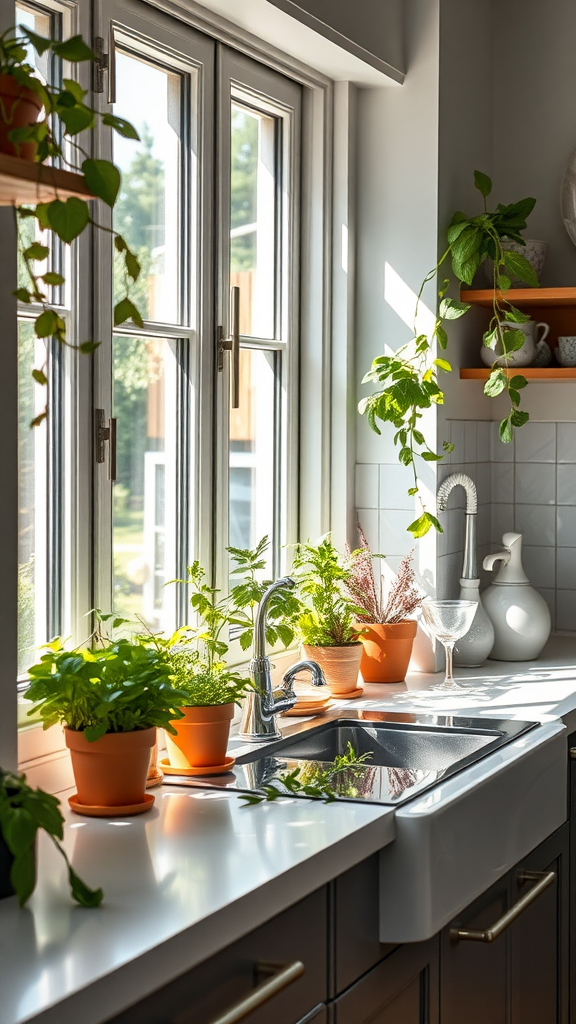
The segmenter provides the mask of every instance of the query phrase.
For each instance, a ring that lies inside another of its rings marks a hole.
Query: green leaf
[[[408,466],[412,464],[413,460],[413,455],[411,449],[407,447],[405,447],[400,450],[399,455],[399,460],[404,466]]]
[[[500,440],[504,443],[510,443],[513,439],[513,429],[510,420],[511,413],[508,417],[501,422],[499,428],[499,432]]]
[[[497,369],[492,371],[484,386],[484,393],[490,397],[495,397],[502,393],[508,386],[508,380],[506,375],[503,370]]]
[[[515,252],[504,250],[503,257],[506,268],[511,274],[532,287],[539,287],[539,283],[537,275],[532,267],[524,256]]]
[[[441,319],[450,320],[456,319],[462,316],[471,308],[470,305],[455,299],[445,298],[440,302],[439,314],[443,318]]]
[[[497,287],[500,291],[504,293],[510,289],[512,283],[510,278],[502,274],[497,276]]]
[[[408,531],[413,535],[416,540],[426,535],[433,526],[438,532],[442,533],[443,531],[436,517],[425,511],[418,519],[408,526]]]
[[[492,181],[487,175],[479,171],[475,170],[474,173],[474,185],[480,192],[484,198],[487,198],[490,194],[492,190]]]
[[[52,41],[51,39],[39,36],[24,25],[19,25],[18,27],[25,37],[26,36],[33,47],[40,56],[50,48]]]
[[[52,48],[55,54],[64,60],[74,63],[95,60],[95,53],[88,47],[80,35],[76,35],[62,42],[53,43]]]
[[[143,328],[143,321],[140,312],[132,301],[127,296],[116,304],[114,308],[114,325],[117,326],[125,322],[131,318],[138,327]]]
[[[125,263],[126,271],[133,281],[137,280],[140,274],[141,268],[140,262],[132,252],[131,250],[127,249],[125,256]]]
[[[505,356],[521,349],[525,343],[526,339],[525,333],[519,329],[515,328],[510,329],[504,325],[501,332],[501,338],[503,353]]]
[[[58,286],[65,284],[65,278],[61,275],[57,273],[50,271],[43,275],[42,279],[47,285]]]
[[[122,118],[106,112],[102,118],[102,123],[107,126],[111,127],[123,137],[139,141],[140,137],[133,125],[128,121]]]
[[[36,369],[32,369],[32,375],[33,379],[39,384],[43,386],[46,386],[48,382],[46,376],[42,370]]]
[[[525,377],[521,375],[516,375],[510,379],[509,383],[511,387],[517,390],[521,390],[527,386],[527,381]]]
[[[440,461],[443,456],[429,451],[421,452],[422,459],[427,462],[431,462]]]
[[[2,833],[10,851],[14,856],[18,856],[34,843],[37,829],[37,825],[29,812],[21,807],[11,807],[8,812],[3,815],[2,828]]]
[[[448,229],[447,234],[448,243],[451,245],[456,241],[465,229],[471,225],[468,219],[464,218],[464,219],[451,224]],[[445,294],[445,290],[442,294]]]
[[[62,106],[58,105],[58,113],[68,135],[75,135],[94,126],[94,114],[92,110],[84,105],[77,104],[73,107]]]
[[[89,908],[98,907],[102,902],[104,894],[101,888],[94,890],[89,888],[75,872],[70,864],[68,864],[68,872],[72,898],[82,906]]]
[[[127,244],[121,235],[116,235],[114,239],[114,245],[117,251],[121,253],[127,250],[128,247]]]
[[[410,496],[413,496],[417,494],[419,489],[415,486],[412,487],[407,490],[407,494]]]
[[[82,88],[79,83],[72,79],[68,78],[64,78],[63,83],[67,91],[72,94],[75,99],[78,103],[83,103],[84,98],[87,94],[87,91]]]
[[[451,372],[452,368],[451,364],[445,360],[438,358],[434,360],[434,365],[436,366],[445,372]]]
[[[524,323],[530,321],[530,315],[524,313],[512,305],[506,307],[506,320],[516,323]]]
[[[113,207],[118,194],[121,182],[121,175],[117,167],[111,161],[87,159],[82,162],[82,169],[87,187],[96,196],[101,199],[111,207]]]
[[[44,246],[37,242],[33,242],[22,254],[25,260],[43,260],[47,258],[50,251],[48,247]]]
[[[87,341],[82,343],[78,347],[80,352],[84,354],[89,354],[95,351],[100,346],[101,342]]]
[[[29,304],[31,301],[32,296],[28,289],[22,287],[13,292],[13,295],[20,301]]]
[[[517,409],[514,409],[512,412],[510,417],[512,425],[515,427],[520,427],[526,423],[529,419],[529,413],[525,411]]]
[[[436,326],[435,334],[440,346],[444,351],[447,347],[448,341],[448,337],[446,332],[444,328],[440,325]]]
[[[31,845],[21,852],[14,860],[11,870],[10,876],[12,885],[18,897],[18,902],[21,907],[26,903],[34,890],[36,878],[35,853],[34,845]]]
[[[89,222],[90,218],[90,211],[87,203],[78,197],[72,196],[65,201],[55,200],[49,204],[47,212],[50,226],[62,241],[70,243],[79,236]]]
[[[58,316],[54,310],[48,309],[38,316],[34,323],[34,329],[37,337],[41,338],[50,337],[56,332],[58,325]]]

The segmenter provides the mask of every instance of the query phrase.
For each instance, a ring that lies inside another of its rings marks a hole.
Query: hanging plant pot
[[[23,142],[17,148],[9,138],[9,134],[13,129],[27,126],[35,123],[42,108],[41,100],[33,90],[19,84],[10,74],[2,73],[0,77],[0,152],[6,154],[31,161],[35,160],[38,145],[34,142]]]
[[[417,622],[412,620],[404,620],[395,624],[365,623],[357,624],[364,631],[361,638],[362,654],[360,670],[365,682],[376,683],[392,683],[404,681],[406,675],[417,630]]]
[[[171,767],[178,768],[213,767],[223,765],[226,758],[230,727],[234,715],[235,703],[228,703],[223,705],[187,707],[179,708],[184,714],[184,718],[172,721],[171,725],[176,729],[176,736],[166,732],[167,748]]]
[[[152,728],[122,733],[108,733],[92,743],[88,741],[83,732],[64,728],[66,743],[70,750],[72,763],[77,789],[77,802],[88,807],[124,807],[142,805],[146,798],[146,784],[150,758],[150,750],[155,741],[156,729]]]
[[[323,670],[327,685],[334,696],[343,696],[348,693],[354,692],[358,687],[358,676],[362,652],[362,646],[359,642],[342,646],[319,647],[308,645],[301,645],[305,659],[316,661]]]

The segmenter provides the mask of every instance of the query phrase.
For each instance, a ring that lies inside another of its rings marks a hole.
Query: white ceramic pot
[[[529,585],[507,586],[492,584],[482,593],[482,599],[487,612],[495,628],[495,642],[490,656],[492,660],[511,661],[529,661],[538,658],[550,634],[551,628],[550,612],[546,603],[540,594]]]
[[[542,273],[548,248],[548,243],[544,241],[535,239],[527,239],[525,246],[519,244],[511,241],[503,241],[503,249],[523,255],[535,272],[539,281]],[[489,287],[493,287],[493,262],[487,259],[484,264],[485,274],[486,281]],[[531,286],[517,278],[511,277],[511,286],[514,288],[527,288]],[[505,269],[501,272],[506,273]]]
[[[559,364],[565,367],[572,367],[576,366],[576,336],[562,336],[558,338],[558,347],[556,350],[556,354]]]

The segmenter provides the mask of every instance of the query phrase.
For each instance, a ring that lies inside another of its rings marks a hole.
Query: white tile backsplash
[[[547,423],[529,422],[515,433],[515,457],[517,462],[539,462],[556,463],[556,423]]]
[[[357,464],[355,468],[355,502],[356,508],[363,508],[378,509],[379,505],[379,466],[374,464]]]
[[[515,504],[546,505],[556,505],[556,465],[535,462],[529,463],[522,463],[516,462],[515,469]]]
[[[390,510],[380,510],[379,515],[379,546],[375,549],[386,555],[404,555],[409,553],[414,546],[414,538],[407,532],[407,528],[414,519],[414,512]]]
[[[523,545],[523,563],[525,571],[532,585],[537,588],[554,588],[556,584],[556,549],[552,547]]]
[[[576,463],[576,423],[557,423],[557,459],[558,463]]]
[[[491,461],[499,463],[502,462],[514,462],[515,441],[508,443],[504,443],[500,440],[499,431],[499,422],[493,422],[491,426]]]
[[[472,420],[468,420],[464,422],[464,462],[469,465],[477,462],[477,422]]]
[[[515,505],[514,523],[514,530],[523,535],[524,545],[537,545],[554,546],[556,542],[556,510],[554,506],[534,505]]]
[[[559,547],[576,547],[576,509],[571,506],[557,507],[557,543]]]
[[[576,590],[562,590],[558,589],[556,593],[556,626],[558,630],[569,632],[576,632]]]
[[[477,462],[491,462],[491,441],[492,425],[491,421],[477,421]]]
[[[492,503],[512,503],[514,499],[514,467],[511,463],[496,462],[491,463],[491,497]]]
[[[563,464],[557,466],[557,501],[558,505],[576,505],[576,465]]]
[[[559,589],[569,589],[576,590],[576,548],[561,548],[559,547],[556,552],[557,561],[556,576],[556,584]]]
[[[407,493],[410,488],[414,486],[414,476],[411,469],[397,463],[393,465],[380,465],[379,509],[410,510],[414,514],[412,518],[416,518],[415,509],[415,498]]]

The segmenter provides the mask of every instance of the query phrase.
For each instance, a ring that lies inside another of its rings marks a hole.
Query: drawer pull
[[[222,1014],[212,1020],[209,1024],[237,1024],[279,992],[286,988],[304,974],[305,969],[303,963],[299,961],[295,961],[286,965],[266,963],[256,963],[256,972],[270,976],[256,986],[254,990],[236,1003]],[[175,1024],[192,1024],[192,1017],[188,1014],[176,1018]]]
[[[569,756],[570,760],[576,760],[576,747],[571,747],[573,748],[569,748]]]
[[[450,928],[450,938],[454,941],[466,940],[490,943],[499,937],[522,913],[530,905],[548,888],[556,881],[556,872],[543,872],[525,871],[519,873],[518,882],[532,881],[536,883],[532,889],[518,900],[493,926],[484,931],[455,928]]]

